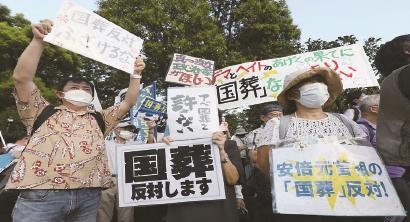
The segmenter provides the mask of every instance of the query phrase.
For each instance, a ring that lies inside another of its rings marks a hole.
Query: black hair
[[[15,143],[19,140],[24,139],[22,138],[28,137],[27,132],[25,128],[13,129],[10,128],[5,134],[5,139],[6,143]]]
[[[392,40],[387,42],[383,45],[380,48],[376,54],[375,59],[375,66],[384,77],[388,76],[391,72],[409,63],[410,54],[409,56],[403,52],[407,49],[410,49],[410,34],[399,36]]]
[[[345,99],[346,97],[346,102],[350,105],[358,105],[356,101],[362,96],[363,92],[362,93],[361,89],[353,89],[349,91],[348,91],[346,96]]]
[[[62,80],[58,86],[57,90],[59,91],[63,91],[64,87],[66,86],[68,82],[79,83],[83,83],[83,82],[88,84],[91,88],[92,95],[94,98],[94,86],[90,81],[83,77],[69,77],[67,78]]]

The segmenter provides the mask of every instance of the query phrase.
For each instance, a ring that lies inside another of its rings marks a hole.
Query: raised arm
[[[38,24],[32,25],[33,39],[23,52],[18,60],[17,64],[14,70],[12,78],[13,78],[16,90],[17,95],[22,102],[27,102],[34,87],[33,79],[35,75],[40,58],[44,49],[44,44],[43,39],[51,30],[53,25],[50,20],[43,20]]]
[[[226,183],[230,185],[234,185],[237,184],[237,183],[240,178],[239,172],[235,165],[233,163],[230,156],[229,156],[225,150],[225,145],[226,139],[225,135],[221,132],[215,132],[212,137],[213,142],[218,145],[219,150],[221,158],[222,167],[224,174]],[[238,159],[240,159],[239,151],[237,150],[236,150],[238,155]],[[236,145],[234,149],[237,149]]]
[[[122,116],[126,114],[130,109],[136,102],[138,94],[139,96],[141,75],[143,69],[145,68],[145,64],[142,58],[138,57],[135,62],[134,65],[134,75],[131,75],[129,84],[128,89],[126,93],[125,98],[121,103],[119,109],[119,116]]]

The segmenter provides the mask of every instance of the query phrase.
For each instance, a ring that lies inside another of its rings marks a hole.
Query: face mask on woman
[[[134,138],[135,134],[129,131],[125,130],[122,130],[120,131],[118,136],[126,140],[129,140]]]
[[[92,95],[83,90],[69,90],[71,91],[64,92],[64,99],[65,99],[73,105],[82,107],[90,105],[93,99]]]
[[[299,88],[300,94],[300,100],[296,100],[302,105],[308,108],[321,108],[326,102],[329,98],[329,94],[327,85],[323,83],[312,83],[304,85],[303,86]]]

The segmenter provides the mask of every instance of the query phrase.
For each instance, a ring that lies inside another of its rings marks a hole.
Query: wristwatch
[[[223,157],[221,155],[221,163],[223,164],[228,163],[228,160],[226,152],[225,154],[224,152]]]

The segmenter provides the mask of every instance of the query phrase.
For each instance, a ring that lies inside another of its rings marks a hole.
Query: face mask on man
[[[135,134],[129,131],[125,130],[122,130],[120,131],[118,136],[126,140],[129,140],[134,138]]]
[[[303,86],[299,88],[300,94],[300,100],[296,100],[302,105],[308,108],[321,108],[326,102],[329,98],[329,94],[327,85],[323,83],[312,83],[304,85]]]
[[[64,99],[65,99],[73,105],[82,107],[90,105],[93,99],[92,95],[83,90],[69,90],[71,91],[64,92]]]

